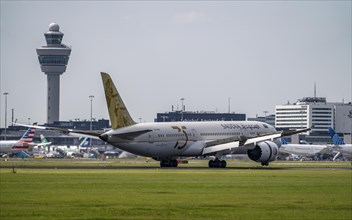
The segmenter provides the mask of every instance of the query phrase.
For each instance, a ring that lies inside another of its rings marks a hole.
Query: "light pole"
[[[11,120],[12,123],[10,124],[13,125],[14,121],[14,109],[11,109],[12,113]]]
[[[92,131],[92,103],[94,96],[92,95],[89,96],[91,104],[91,108],[90,111],[91,109],[90,114],[90,131]],[[91,143],[92,141],[90,137],[90,146],[93,144]]]
[[[7,140],[7,97],[9,94],[10,93],[6,92],[2,94],[5,96],[5,135],[4,139]]]
[[[182,104],[181,107],[181,121],[183,121],[183,117],[184,105],[183,101],[186,99],[182,98],[180,99]]]

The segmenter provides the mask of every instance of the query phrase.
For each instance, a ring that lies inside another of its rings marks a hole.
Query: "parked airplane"
[[[47,146],[51,144],[51,142],[48,142],[48,141],[43,134],[40,134],[41,143],[43,143],[43,146],[47,147]]]
[[[45,151],[49,151],[49,148],[51,144],[51,142],[48,142],[48,141],[43,134],[40,134],[41,144],[39,144],[35,147],[39,149],[44,149]]]
[[[226,167],[226,161],[222,159],[224,155],[239,153],[247,153],[250,159],[254,161],[259,162],[263,165],[267,165],[277,157],[279,148],[281,144],[280,139],[281,137],[308,131],[310,128],[293,131],[287,131],[277,132],[273,126],[262,122],[246,121],[227,121],[205,122],[177,122],[143,123],[137,124],[131,117],[110,76],[106,73],[101,73],[112,129],[106,132],[98,132],[35,126],[37,128],[52,130],[56,130],[73,135],[82,135],[99,138],[108,143],[125,151],[138,155],[149,157],[159,161],[161,167],[177,167],[177,157],[208,156],[215,156],[216,160],[209,160],[209,167]]]
[[[15,153],[21,151],[27,150],[31,147],[39,146],[37,145],[40,143],[32,143],[33,137],[35,132],[35,128],[33,127],[31,127],[27,129],[27,130],[21,138],[22,139],[16,140],[1,140],[0,143],[0,153],[4,154]]]
[[[302,157],[306,157],[317,156],[325,154],[331,154],[333,153],[331,149],[329,149],[327,145],[321,145],[301,144],[288,144],[286,140],[283,137],[282,139],[282,144],[281,142],[280,152],[291,154],[294,154]]]
[[[332,147],[333,149],[342,153],[344,155],[342,156],[350,157],[351,159],[352,155],[352,144],[345,144],[344,142],[336,133],[333,128],[330,127],[329,130],[330,135],[333,141],[333,145],[334,144]]]
[[[85,150],[88,149],[86,148],[90,146],[90,138],[88,137],[84,137],[78,146],[79,150]]]

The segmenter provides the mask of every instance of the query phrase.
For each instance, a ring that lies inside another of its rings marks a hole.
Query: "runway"
[[[348,161],[340,162],[308,162],[310,163],[300,161],[288,162],[278,162],[272,163],[268,166],[264,166],[251,162],[230,162],[226,168],[209,168],[207,165],[207,161],[202,160],[201,163],[197,162],[191,162],[187,164],[179,164],[177,168],[169,167],[160,167],[159,163],[156,161],[150,163],[140,162],[142,161],[137,159],[121,163],[114,163],[107,162],[101,163],[98,161],[78,161],[66,160],[67,163],[63,160],[53,164],[52,161],[48,161],[44,160],[40,161],[31,160],[23,161],[19,160],[11,161],[1,161],[0,165],[0,169],[15,169],[60,170],[176,170],[201,170],[205,171],[207,170],[211,171],[222,170],[259,170],[267,171],[274,170],[272,171],[297,170],[314,170],[318,171],[329,170],[352,170],[352,162]]]

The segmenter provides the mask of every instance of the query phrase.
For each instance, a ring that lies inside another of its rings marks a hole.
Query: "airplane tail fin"
[[[90,138],[86,137],[80,142],[79,147],[79,149],[85,149],[89,146]]]
[[[34,136],[35,130],[35,128],[31,127],[29,128],[28,128],[26,132],[24,134],[19,141],[20,142],[24,142],[28,143],[32,142]],[[32,124],[35,125],[36,125],[36,123]]]
[[[126,107],[115,86],[109,74],[102,72],[101,73],[107,104],[108,110],[112,128],[115,129],[128,126],[135,124],[136,124],[131,117]]]
[[[285,138],[281,138],[281,144],[285,145],[288,144],[286,139]]]
[[[44,143],[42,144],[48,143],[48,142],[44,135],[42,134],[40,134],[41,143]]]
[[[328,129],[333,142],[335,145],[341,145],[345,144],[343,140],[338,136],[338,133],[337,135],[333,128],[329,127],[329,129]]]

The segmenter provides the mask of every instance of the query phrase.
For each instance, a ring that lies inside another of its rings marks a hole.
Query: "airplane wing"
[[[100,139],[100,135],[103,134],[103,131],[99,132],[101,131],[96,132],[84,130],[77,130],[60,128],[48,127],[32,125],[28,125],[15,123],[14,124],[19,126],[35,128],[45,130],[49,130],[61,132],[61,133],[74,136],[81,137],[88,137],[96,139]]]
[[[38,146],[44,146],[52,144],[50,143],[52,142],[49,142],[45,143],[29,143],[29,146],[32,147],[38,147],[36,146],[40,147]]]
[[[293,134],[297,134],[311,130],[313,127],[308,128],[295,130],[292,130],[282,131],[282,136],[280,137],[295,135]]]
[[[82,137],[89,137],[95,139],[100,139],[106,141],[108,137],[104,134],[103,136],[104,131],[97,131],[99,132],[94,131],[80,130],[68,129],[49,127],[31,125],[19,124],[16,123],[16,125],[20,126],[37,128],[38,129],[49,130],[61,132],[61,133],[73,136]],[[113,134],[112,136],[122,139],[129,140],[133,140],[137,137],[145,133],[152,131],[153,130],[144,130],[140,131],[128,132],[123,133]]]
[[[274,139],[282,137],[291,135],[296,134],[310,130],[312,128],[306,128],[308,129],[303,129],[291,131],[284,131],[276,133],[254,137],[248,138],[244,136],[242,136],[239,138],[230,138],[222,139],[215,141],[208,142],[203,150],[203,155],[207,155],[212,154],[223,151],[230,151],[237,147],[244,146],[250,149],[255,146],[258,142],[269,141],[273,141]]]

